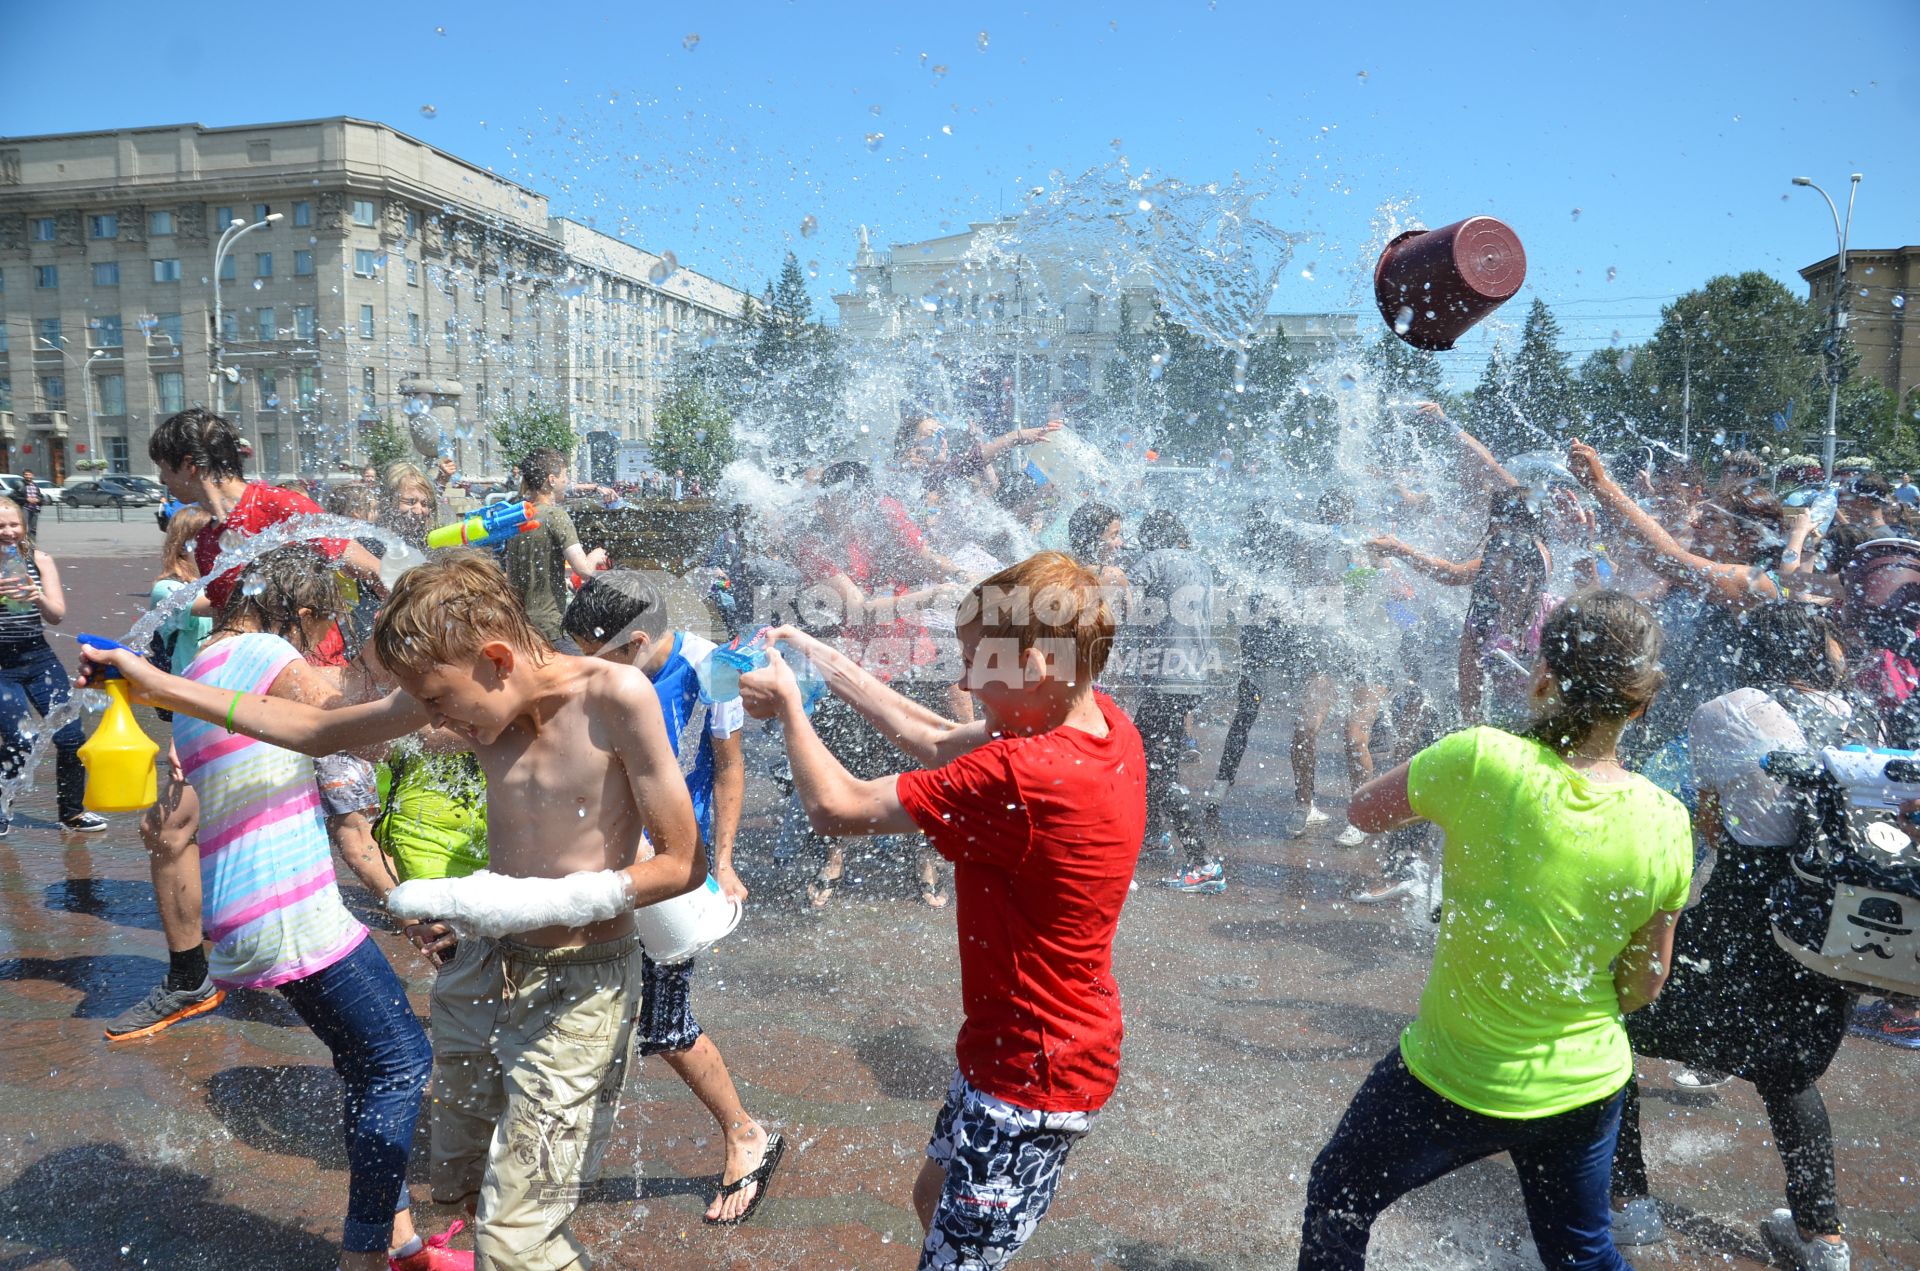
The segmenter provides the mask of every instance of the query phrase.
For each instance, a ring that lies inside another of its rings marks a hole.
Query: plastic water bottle
[[[702,701],[707,705],[730,703],[740,698],[740,677],[744,674],[767,666],[767,656],[760,637],[756,635],[746,646],[740,646],[737,641],[723,646],[718,646],[695,668]]]
[[[4,608],[9,613],[24,613],[33,607],[30,602],[14,598],[11,591],[22,583],[31,581],[31,576],[24,558],[17,546],[10,545],[0,550],[0,587],[9,592],[4,601]]]
[[[793,673],[801,692],[804,712],[810,716],[819,702],[829,691],[827,683],[816,667],[802,654],[797,651],[784,651],[783,656]]]

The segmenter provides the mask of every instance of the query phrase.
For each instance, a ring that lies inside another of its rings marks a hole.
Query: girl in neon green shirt
[[[1299,1266],[1305,1271],[1347,1271],[1363,1267],[1371,1222],[1400,1195],[1478,1159],[1506,1150],[1515,1162],[1537,1246],[1547,1266],[1585,1271],[1626,1271],[1611,1239],[1608,1186],[1611,1158],[1632,1057],[1621,1016],[1654,1000],[1666,978],[1676,914],[1686,903],[1692,859],[1689,817],[1679,801],[1619,766],[1617,740],[1661,688],[1659,625],[1647,608],[1620,592],[1593,590],[1565,602],[1547,619],[1529,689],[1537,720],[1524,736],[1478,727],[1449,736],[1356,791],[1348,811],[1353,825],[1372,834],[1429,819],[1445,831],[1446,911],[1418,1016],[1360,1089],[1311,1173]]]

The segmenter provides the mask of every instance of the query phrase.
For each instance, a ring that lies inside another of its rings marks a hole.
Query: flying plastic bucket
[[[1399,337],[1417,349],[1449,350],[1461,336],[1518,292],[1525,279],[1527,257],[1517,235],[1510,227],[1493,217],[1475,216],[1434,230],[1406,232],[1389,241],[1375,268],[1375,295],[1382,316]]]
[[[687,961],[701,953],[732,932],[740,923],[743,911],[740,903],[724,895],[716,879],[709,873],[703,885],[685,894],[634,910],[635,928],[645,952],[655,963],[665,965]]]

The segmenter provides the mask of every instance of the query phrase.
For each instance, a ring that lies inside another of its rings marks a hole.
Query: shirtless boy
[[[213,689],[165,674],[125,650],[86,655],[124,674],[141,699],[310,756],[376,746],[432,723],[467,737],[487,776],[491,873],[402,884],[388,901],[400,917],[449,919],[465,938],[436,925],[412,928],[428,954],[452,953],[436,985],[433,1194],[437,1203],[474,1203],[478,1268],[557,1271],[589,1263],[567,1224],[608,1143],[641,994],[640,956],[630,910],[690,891],[705,880],[692,809],[651,682],[633,666],[558,654],[530,625],[497,565],[474,554],[418,566],[402,577],[375,625],[373,648],[402,689],[380,701],[336,709]],[[654,853],[635,862],[643,830]]]

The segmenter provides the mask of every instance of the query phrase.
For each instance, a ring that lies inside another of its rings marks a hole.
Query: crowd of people
[[[717,1120],[725,1150],[708,1222],[747,1222],[767,1193],[786,1144],[750,1112],[691,1007],[695,962],[655,963],[630,914],[706,884],[747,899],[733,856],[751,767],[744,741],[764,727],[785,753],[771,774],[793,830],[776,855],[806,851],[808,908],[833,905],[857,840],[910,861],[925,905],[955,910],[964,1013],[952,1082],[912,1188],[928,1268],[1005,1267],[1031,1235],[1120,1077],[1121,1013],[1111,947],[1138,875],[1187,895],[1221,896],[1236,876],[1228,815],[1262,713],[1289,733],[1290,804],[1268,829],[1377,855],[1385,876],[1352,899],[1373,904],[1425,889],[1438,939],[1417,1015],[1356,1094],[1307,1181],[1300,1266],[1361,1267],[1373,1219],[1403,1194],[1482,1156],[1511,1153],[1541,1258],[1555,1268],[1623,1268],[1619,1249],[1665,1238],[1641,1148],[1634,1055],[1673,1060],[1696,1086],[1745,1079],[1764,1099],[1790,1202],[1760,1225],[1788,1266],[1848,1266],[1820,1079],[1848,1032],[1920,1049],[1920,1024],[1897,970],[1863,981],[1777,940],[1781,890],[1846,833],[1769,759],[1841,746],[1920,746],[1920,542],[1916,504],[1871,469],[1799,485],[1736,453],[1710,476],[1682,462],[1622,472],[1577,440],[1553,474],[1517,473],[1429,408],[1456,459],[1446,498],[1386,473],[1365,504],[1334,483],[1298,517],[1255,503],[1226,542],[1203,543],[1179,508],[1060,503],[1057,486],[1009,467],[1022,446],[1044,452],[1059,423],[989,437],[909,404],[884,463],[846,460],[793,474],[801,499],[732,509],[699,575],[729,637],[769,651],[733,699],[710,692],[705,614],[671,612],[660,585],[582,542],[567,511],[569,456],[535,450],[515,470],[540,525],[494,549],[428,549],[427,532],[449,519],[449,469],[400,464],[324,492],[330,512],[367,523],[367,535],[302,541],[221,566],[222,553],[320,506],[300,493],[246,480],[235,428],[197,408],[156,428],[150,456],[177,501],[152,601],[214,574],[144,651],[91,652],[173,720],[156,804],[141,821],[170,967],[107,1038],[144,1038],[216,1008],[230,988],[278,989],[331,1052],[344,1084],[350,1182],[340,1266],[564,1268],[589,1261],[568,1220],[608,1145],[631,1055],[660,1054]],[[0,546],[27,547],[30,575],[1,581],[0,673],[15,702],[8,754],[17,767],[28,702],[44,714],[69,688],[40,628],[65,614],[56,565],[32,544],[23,512],[0,500]],[[340,900],[337,856],[437,970],[424,1029],[386,956]],[[404,1165],[430,1087],[433,1201],[468,1208],[474,1253],[413,1228]],[[61,820],[73,831],[103,828],[79,807],[78,731],[58,739]],[[1326,791],[1318,740],[1337,727],[1346,786]],[[394,579],[382,562],[396,543],[427,559]],[[1201,777],[1206,738],[1225,735],[1210,782]]]

